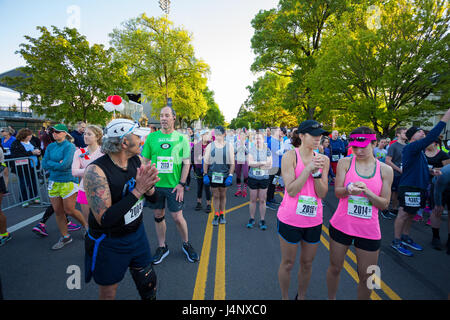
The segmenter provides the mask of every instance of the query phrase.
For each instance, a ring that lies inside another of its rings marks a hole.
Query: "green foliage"
[[[76,29],[65,28],[61,30],[52,25],[52,32],[45,27],[36,27],[41,33],[40,38],[24,37],[29,41],[20,45],[21,49],[17,53],[21,54],[27,64],[20,71],[32,77],[24,79],[20,78],[6,79],[8,83],[18,85],[17,90],[23,91],[23,99],[31,101],[31,109],[41,115],[45,115],[53,120],[71,123],[81,120],[104,125],[111,115],[102,107],[108,95],[118,94],[125,98],[129,85],[129,80],[126,74],[126,70],[122,63],[112,61],[113,49],[105,50],[103,45],[95,44],[91,46],[84,36],[80,35]]]
[[[203,94],[208,106],[208,109],[204,117],[203,121],[205,126],[212,128],[219,125],[225,125],[225,118],[214,99],[214,92],[208,88],[206,88],[203,93]]]
[[[156,18],[143,15],[124,22],[121,29],[114,29],[110,36],[112,46],[117,50],[116,59],[126,64],[128,68],[128,74],[132,80],[133,90],[143,94],[145,98],[152,101],[153,115],[158,116],[161,109],[166,105],[168,96],[172,98],[174,108],[177,113],[177,117],[180,122],[184,120],[189,123],[205,114],[208,107],[202,91],[206,89],[207,76],[209,72],[209,66],[203,61],[196,58],[194,54],[194,49],[191,43],[191,35],[184,29],[173,26],[173,23],[164,17]]]

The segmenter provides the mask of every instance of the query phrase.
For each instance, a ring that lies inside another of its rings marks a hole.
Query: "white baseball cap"
[[[140,127],[139,123],[128,119],[114,119],[109,123],[104,130],[104,138],[117,137],[122,138],[126,135],[131,133],[140,137],[146,136],[150,134],[150,128]]]

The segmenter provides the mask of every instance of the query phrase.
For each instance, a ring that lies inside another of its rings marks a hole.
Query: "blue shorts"
[[[92,277],[97,284],[103,286],[112,285],[118,283],[123,279],[128,268],[143,268],[149,266],[152,260],[150,248],[143,223],[141,224],[137,231],[126,235],[122,237],[106,237],[100,242],[96,251],[96,255],[94,258],[94,248],[95,242],[88,236],[86,236],[85,243],[85,282],[88,283]],[[92,272],[92,265],[94,261],[94,267]]]

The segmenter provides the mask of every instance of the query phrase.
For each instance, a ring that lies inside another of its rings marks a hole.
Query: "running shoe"
[[[241,192],[241,196],[245,198],[247,197],[247,190],[245,189]]]
[[[254,219],[250,219],[247,225],[245,226],[250,229],[254,227],[255,225],[255,221]]]
[[[36,204],[40,204],[41,202],[40,198],[39,197],[35,199],[34,202]]]
[[[434,249],[439,251],[442,250],[442,245],[440,239],[438,238],[433,237],[432,240],[431,244]]]
[[[414,218],[413,219],[414,222],[419,222],[423,220],[422,216],[421,216],[417,214],[416,214]]]
[[[267,227],[264,220],[261,220],[259,223],[259,228],[264,231],[265,229],[266,231]]]
[[[199,261],[199,257],[197,253],[195,251],[192,246],[189,242],[184,242],[182,246],[182,249],[184,253],[185,253],[188,260],[188,261],[193,263],[194,262]]]
[[[39,236],[44,237],[48,236],[48,234],[46,230],[46,225],[43,223],[38,223],[32,230],[33,232]]]
[[[211,211],[211,205],[207,205],[206,209],[205,210],[205,211],[208,215]]]
[[[266,204],[266,208],[273,210],[277,210],[278,209],[276,205],[274,203],[267,201]]]
[[[401,254],[406,255],[404,256],[412,257],[413,255],[413,253],[405,247],[402,243],[402,241],[398,240],[393,240],[391,244],[391,247]]]
[[[219,224],[226,224],[226,220],[224,216],[225,215],[220,215],[219,218]]]
[[[402,240],[402,244],[408,246],[413,249],[417,251],[421,251],[424,249],[421,246],[416,243],[408,236],[402,235],[401,242]]]
[[[26,208],[30,206],[30,203],[27,201],[23,203],[22,206],[24,208]]]
[[[61,237],[57,243],[52,247],[52,250],[58,250],[62,248],[68,244],[72,242],[72,238],[70,235],[67,237]]]
[[[387,210],[383,210],[381,211],[381,215],[384,219],[391,220],[392,220],[392,218],[389,214],[389,211]]]
[[[426,223],[427,226],[431,226],[431,221],[429,217]]]
[[[11,240],[12,238],[11,234],[9,232],[7,236],[1,236],[0,239],[0,246],[2,246],[6,244],[6,242]]]
[[[161,263],[163,260],[169,253],[170,252],[168,248],[167,244],[165,244],[165,247],[159,247],[156,249],[156,253],[153,257],[153,259],[152,263],[155,265]]]
[[[213,226],[218,226],[219,222],[219,216],[217,215],[215,215],[213,220],[212,223]]]
[[[68,231],[76,231],[81,229],[81,225],[77,224],[74,223],[69,221],[67,225],[68,229]]]
[[[195,211],[198,211],[202,209],[202,204],[199,202],[197,202],[197,204],[195,208]]]

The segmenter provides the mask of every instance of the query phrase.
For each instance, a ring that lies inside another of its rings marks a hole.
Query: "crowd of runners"
[[[183,214],[185,196],[196,196],[195,210],[213,214],[212,225],[226,224],[227,190],[234,182],[237,186],[235,197],[250,198],[248,227],[279,234],[281,256],[278,277],[282,298],[287,300],[291,275],[297,252],[301,247],[297,300],[305,298],[322,230],[324,198],[332,187],[339,203],[329,223],[330,243],[330,261],[326,276],[329,299],[335,299],[347,249],[354,244],[357,259],[359,282],[357,289],[357,299],[369,299],[371,291],[366,285],[368,266],[377,265],[381,241],[379,217],[395,220],[391,248],[400,254],[413,257],[413,250],[423,250],[422,246],[414,241],[410,231],[413,221],[429,218],[431,245],[450,254],[449,237],[445,249],[440,239],[441,215],[450,208],[450,160],[447,141],[441,141],[440,136],[450,118],[450,108],[433,129],[427,132],[417,127],[397,128],[395,140],[380,138],[372,128],[362,126],[354,129],[348,135],[325,131],[321,124],[313,120],[304,121],[295,128],[280,128],[227,130],[220,125],[210,130],[175,129],[176,113],[171,107],[164,107],[160,114],[160,129],[142,127],[136,122],[126,119],[114,119],[104,128],[79,122],[76,130],[70,132],[65,124],[50,126],[37,142],[31,142],[35,137],[29,129],[20,129],[16,135],[12,128],[2,128],[0,204],[8,185],[8,168],[4,164],[5,158],[30,157],[37,168],[39,164],[48,174],[47,192],[51,203],[40,222],[31,230],[41,237],[48,236],[46,222],[54,214],[61,237],[51,248],[59,251],[73,241],[69,232],[82,229],[85,234],[85,282],[93,280],[99,285],[99,299],[114,299],[118,286],[128,269],[143,300],[155,300],[157,292],[157,276],[152,266],[161,263],[170,253],[166,238],[166,212],[170,213],[182,241],[180,248],[189,262],[198,262],[201,258],[189,240],[189,225]],[[150,210],[153,214],[158,244],[153,256],[143,223],[143,210]],[[0,247],[12,239],[7,231],[6,215],[0,211]],[[277,211],[277,230],[267,230],[266,210]],[[277,190],[284,193],[280,204],[275,198]],[[185,193],[194,188],[196,180],[196,193]]]

